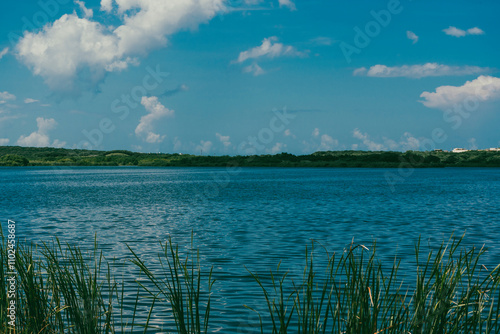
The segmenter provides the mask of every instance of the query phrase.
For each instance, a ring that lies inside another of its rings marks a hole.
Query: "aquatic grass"
[[[464,237],[443,244],[435,251],[429,251],[425,260],[421,261],[420,239],[415,248],[417,262],[416,283],[413,289],[399,277],[400,260],[395,259],[391,269],[386,273],[381,262],[376,259],[376,246],[369,250],[366,246],[351,244],[339,257],[335,254],[328,256],[328,267],[324,272],[316,270],[312,256],[313,252],[306,256],[306,262],[304,274],[300,282],[287,281],[287,273],[272,272],[269,278],[271,289],[265,287],[270,284],[255,274],[251,274],[263,291],[264,299],[268,306],[268,314],[259,314],[260,318],[271,319],[273,333],[364,333],[368,334],[381,333],[500,333],[499,314],[500,281],[499,266],[489,272],[479,261],[486,249],[468,248],[459,248]],[[285,299],[283,293],[290,285],[294,290]]]
[[[208,333],[211,303],[211,290],[215,281],[212,277],[213,267],[210,270],[206,279],[207,284],[206,301],[202,301],[202,272],[200,264],[199,250],[194,250],[193,246],[190,251],[182,260],[178,245],[175,245],[170,238],[167,242],[162,245],[162,252],[159,256],[159,261],[164,275],[160,276],[149,269],[143,260],[129,247],[134,257],[133,262],[149,280],[153,288],[147,286],[139,281],[140,286],[150,294],[154,301],[158,300],[166,302],[170,307],[175,320],[175,326],[178,333],[186,334],[189,333]]]
[[[61,243],[56,237],[53,242],[36,245],[17,242],[15,269],[17,281],[16,316],[16,333],[76,333],[80,334],[107,333],[116,333],[114,308],[123,309],[123,299],[117,298],[118,284],[111,275],[110,263],[105,260],[95,240],[93,249],[85,254],[79,247]],[[7,309],[9,301],[6,290],[7,284],[7,254],[6,241],[2,236],[2,245],[0,249],[0,259],[2,268],[0,276],[0,283],[2,287],[0,291],[0,333],[6,333],[15,332],[8,326]],[[128,332],[122,327],[122,333]]]
[[[306,248],[303,272],[297,275],[283,270],[281,261],[270,274],[249,272],[256,285],[260,287],[263,296],[256,296],[266,308],[263,312],[258,313],[261,333],[359,333],[363,334],[408,333],[433,334],[456,333],[500,333],[500,266],[488,269],[481,261],[487,249],[472,247],[463,247],[463,237],[449,239],[433,250],[422,247],[420,238],[415,245],[415,271],[401,273],[401,262],[396,256],[391,264],[378,261],[376,243],[370,246],[350,244],[342,252],[330,254],[325,249],[317,251],[315,242]],[[133,259],[123,263],[127,269],[133,269],[137,285],[129,286],[115,279],[116,263],[105,258],[96,240],[90,250],[83,251],[80,247],[61,242],[56,238],[51,242],[38,245],[19,243],[16,251],[17,291],[18,296],[17,333],[151,333],[170,328],[177,333],[210,333],[211,327],[212,289],[216,281],[213,277],[213,268],[203,271],[199,251],[193,247],[193,236],[190,248],[184,251],[170,239],[160,245],[158,256],[161,270],[153,269],[149,263],[129,247]],[[8,333],[7,322],[7,250],[6,241],[2,234],[0,253],[1,270],[0,275],[0,333]],[[163,320],[165,329],[152,322],[153,318]],[[137,291],[130,295],[126,291]]]

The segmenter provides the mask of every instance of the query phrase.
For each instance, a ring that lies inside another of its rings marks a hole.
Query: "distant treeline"
[[[84,150],[53,148],[33,148],[10,146],[0,146],[0,166],[146,166],[169,167],[225,167],[229,166],[252,167],[360,167],[391,168],[411,166],[420,167],[500,167],[500,152],[484,151],[472,151],[461,153],[456,153],[436,151],[428,152],[412,151],[402,152],[384,151],[380,152],[366,151],[334,151],[318,152],[307,155],[295,155],[287,153],[272,155],[238,156],[200,156],[184,154],[148,153],[139,153],[122,150],[106,151]]]

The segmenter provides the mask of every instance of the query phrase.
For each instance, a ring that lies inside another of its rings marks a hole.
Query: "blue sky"
[[[500,3],[493,1],[363,1],[349,2],[309,0],[244,1],[200,0],[105,0],[99,1],[28,0],[21,2],[2,2],[0,13],[0,145],[45,146],[110,150],[121,149],[145,152],[170,152],[214,154],[266,154],[283,152],[306,154],[321,150],[414,150],[499,147],[500,101],[500,56],[499,21]]]

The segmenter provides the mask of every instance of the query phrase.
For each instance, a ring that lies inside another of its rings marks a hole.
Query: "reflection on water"
[[[157,267],[157,254],[160,250],[159,242],[164,242],[169,237],[182,246],[189,247],[192,230],[195,244],[200,250],[203,265],[207,268],[213,265],[217,282],[214,286],[212,320],[213,329],[228,333],[257,333],[258,317],[242,305],[263,308],[260,289],[244,267],[256,273],[266,274],[282,260],[282,269],[299,273],[304,263],[305,247],[314,239],[331,251],[340,251],[352,241],[369,245],[376,239],[380,259],[391,262],[395,254],[403,259],[402,269],[412,270],[414,244],[420,234],[424,245],[434,247],[454,233],[459,236],[466,231],[466,244],[490,247],[484,262],[486,266],[499,263],[499,229],[500,169],[419,169],[391,192],[385,177],[386,169],[307,169],[249,168],[228,174],[224,168],[1,168],[0,173],[0,217],[18,222],[18,237],[31,241],[48,240],[56,235],[62,240],[86,246],[92,245],[95,235],[108,258],[131,259],[127,243],[147,262]],[[121,268],[125,279],[132,287],[135,273],[123,272],[128,266]],[[159,324],[165,321],[165,316],[152,319]],[[127,291],[132,297],[136,291]]]

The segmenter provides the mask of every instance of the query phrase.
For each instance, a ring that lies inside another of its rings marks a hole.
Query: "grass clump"
[[[500,266],[488,269],[480,261],[486,249],[462,247],[463,237],[456,240],[452,239],[432,251],[425,252],[418,241],[415,246],[415,272],[402,272],[400,259],[388,264],[379,262],[375,245],[369,249],[363,245],[352,244],[339,254],[325,252],[325,260],[318,266],[314,242],[306,252],[304,269],[300,274],[283,271],[280,265],[269,273],[252,273],[248,285],[256,284],[262,291],[261,301],[267,311],[258,313],[261,333],[359,333],[363,334],[396,333],[442,334],[447,333],[500,333]],[[167,328],[177,333],[210,333],[211,329],[212,288],[215,282],[211,269],[203,272],[198,251],[192,247],[186,252],[181,252],[171,239],[161,245],[158,261],[160,270],[154,269],[130,247],[132,259],[119,268],[132,269],[137,280],[132,287],[114,279],[114,262],[106,260],[95,241],[92,251],[83,252],[79,247],[61,243],[56,239],[51,243],[25,246],[21,244],[16,248],[17,296],[16,333],[165,333]],[[7,244],[3,235],[0,250],[0,333],[9,333],[7,310],[9,300],[7,292],[9,273]],[[153,323],[152,319],[160,319],[164,324]]]
[[[319,271],[315,267],[312,255],[306,257],[306,265],[302,278],[297,281],[289,278],[287,273],[271,272],[268,282],[252,274],[262,289],[268,312],[258,316],[271,324],[266,332],[279,333],[407,333],[500,333],[500,291],[498,287],[500,280],[500,265],[490,271],[478,262],[486,250],[477,248],[465,249],[460,247],[463,237],[447,244],[443,243],[436,251],[430,251],[422,261],[420,239],[415,248],[417,268],[415,277],[405,273],[407,279],[414,279],[415,283],[405,283],[399,276],[400,261],[396,260],[388,270],[384,270],[382,263],[376,259],[376,248],[369,249],[362,245],[352,245],[339,256],[335,254],[329,256],[327,266]]]

